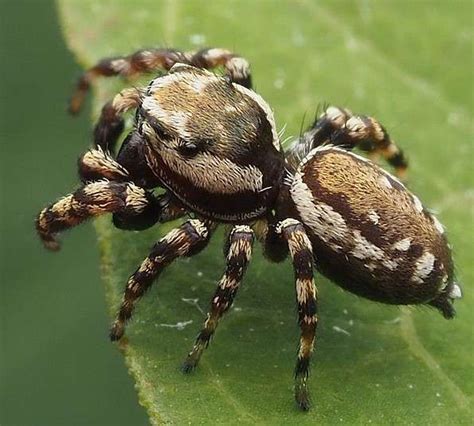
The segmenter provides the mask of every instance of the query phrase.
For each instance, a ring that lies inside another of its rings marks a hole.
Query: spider
[[[318,320],[318,295],[313,276],[314,269],[348,291],[371,300],[395,305],[422,304],[437,308],[447,319],[455,316],[452,300],[462,296],[454,277],[452,256],[443,226],[399,180],[368,159],[350,152],[355,146],[373,156],[382,155],[401,176],[407,168],[406,158],[379,122],[371,117],[353,114],[347,109],[331,106],[284,152],[282,148],[271,108],[252,88],[248,60],[225,49],[214,48],[192,53],[168,49],[142,50],[129,56],[102,60],[82,75],[70,103],[70,112],[78,113],[90,85],[96,77],[117,75],[128,77],[143,73],[160,72],[146,87],[125,89],[104,106],[94,132],[94,147],[79,158],[79,173],[83,186],[41,211],[36,220],[37,232],[47,249],[59,250],[56,234],[96,216],[112,212],[115,227],[128,230],[138,230],[186,216],[187,220],[156,243],[149,254],[127,282],[121,306],[109,333],[112,341],[121,339],[136,304],[164,268],[177,258],[193,256],[205,248],[218,224],[231,225],[225,242],[226,269],[212,298],[206,320],[182,367],[183,372],[190,372],[196,367],[222,316],[231,307],[251,257],[254,239],[262,243],[267,260],[281,263],[289,254],[294,268],[300,338],[296,364],[294,389],[297,405],[303,410],[309,410],[308,374]],[[114,147],[124,128],[123,114],[135,110],[134,128],[125,139],[116,156]],[[223,65],[225,75],[218,75],[208,70]],[[161,196],[153,194],[154,188],[162,188]]]

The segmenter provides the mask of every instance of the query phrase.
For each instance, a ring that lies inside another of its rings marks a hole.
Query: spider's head
[[[204,70],[177,63],[166,76],[157,78],[151,82],[137,112],[137,131],[143,135],[147,144],[147,162],[160,181],[190,209],[207,217],[224,221],[242,221],[261,216],[269,208],[277,193],[284,162],[272,113],[266,102],[254,92]]]

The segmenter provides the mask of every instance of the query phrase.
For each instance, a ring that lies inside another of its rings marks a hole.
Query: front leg
[[[317,290],[313,278],[313,259],[312,246],[302,224],[298,221],[294,219],[285,219],[277,225],[276,232],[287,242],[292,260],[293,264],[296,282],[296,291],[298,310],[298,321],[301,331],[300,341],[297,361],[295,369],[295,398],[298,405],[302,410],[307,411],[310,407],[310,401],[307,381],[309,374],[309,368],[310,360],[313,350],[317,323],[318,319],[317,314]]]
[[[204,325],[204,327],[199,334],[193,348],[187,357],[182,367],[183,372],[190,372],[196,367],[204,350],[207,346],[217,327],[219,321],[223,314],[229,310],[232,305],[235,296],[240,285],[247,266],[251,257],[254,234],[251,228],[246,225],[237,225],[232,230],[229,236],[229,243],[226,256],[227,258],[227,268],[222,278],[219,283],[211,302],[211,308]]]
[[[36,220],[36,229],[46,248],[53,250],[58,250],[60,246],[56,239],[56,234],[79,224],[90,218],[109,213],[121,213],[133,216],[143,214],[154,202],[153,196],[143,188],[137,186],[130,182],[112,182],[103,180],[84,185],[73,193],[66,196],[41,211]]]
[[[124,128],[124,121],[123,117],[126,112],[135,109],[139,106],[142,93],[144,89],[132,88],[127,88],[115,95],[113,99],[105,104],[102,108],[100,116],[94,128],[94,145],[105,150],[113,151],[116,144]]]
[[[156,72],[160,70],[165,71],[169,70],[176,62],[181,62],[188,63],[188,59],[184,53],[171,49],[144,49],[127,56],[108,58],[103,59],[83,73],[78,80],[73,94],[70,101],[69,110],[70,114],[76,114],[80,111],[86,95],[90,88],[92,82],[99,77],[105,77],[120,76],[128,78],[137,76],[147,73]]]
[[[141,188],[154,188],[159,184],[146,163],[143,153],[143,145],[139,135],[133,133],[128,137],[119,154],[119,158],[115,160],[107,151],[103,151],[100,147],[87,151],[78,161],[80,179],[86,184],[91,181],[95,181],[103,179],[108,179],[118,182],[132,182]],[[121,211],[113,213],[113,223],[118,229],[133,230],[141,230],[149,228],[159,221],[163,223],[186,215],[186,209],[179,201],[167,193],[156,198],[149,193],[149,204],[141,213]]]
[[[78,80],[69,105],[70,114],[76,114],[80,111],[86,95],[90,88],[92,82],[99,77],[121,76],[126,78],[135,77],[148,73],[167,72],[175,63],[181,63],[209,69],[222,65],[231,80],[246,87],[251,88],[250,67],[248,61],[242,57],[226,49],[216,48],[202,50],[198,52],[183,52],[172,49],[144,49],[127,56],[103,59],[86,71]]]
[[[210,238],[212,228],[212,224],[199,220],[189,220],[179,227],[171,231],[154,246],[151,252],[141,265],[129,279],[126,286],[121,306],[119,312],[110,332],[110,337],[113,341],[118,340],[123,336],[125,328],[125,324],[131,317],[135,305],[138,300],[146,291],[163,270],[167,266],[178,257],[191,256],[201,251],[207,244]]]

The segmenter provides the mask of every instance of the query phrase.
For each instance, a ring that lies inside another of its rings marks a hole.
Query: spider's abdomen
[[[300,165],[290,190],[297,212],[308,231],[313,245],[316,264],[321,272],[349,291],[376,301],[394,304],[406,304],[429,303],[437,307],[448,317],[454,314],[449,299],[460,297],[460,289],[453,281],[453,265],[450,250],[442,226],[436,218],[424,209],[418,198],[413,195],[396,179],[376,165],[354,154],[332,147],[324,147],[312,150]]]

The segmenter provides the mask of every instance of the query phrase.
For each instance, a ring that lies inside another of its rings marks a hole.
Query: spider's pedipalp
[[[126,321],[130,319],[136,302],[141,297],[163,270],[167,266],[178,257],[189,256],[196,254],[206,246],[210,238],[212,227],[210,224],[200,220],[189,220],[179,227],[171,231],[157,243],[156,243],[151,252],[141,265],[129,279],[126,286],[121,306],[116,319],[112,326],[110,333],[111,340],[119,340],[123,335]]]
[[[95,181],[103,179],[107,179],[120,182],[121,181],[128,181],[130,178],[128,170],[125,168],[114,159],[108,151],[104,151],[100,146],[96,149],[91,149],[81,156],[78,161],[78,170],[80,179],[84,183],[91,181]]]
[[[127,138],[124,144],[125,154],[121,156],[121,160],[133,167],[131,172],[111,156],[109,152],[103,151],[100,147],[88,151],[78,160],[79,176],[84,184],[105,179],[117,182],[133,182],[137,187],[148,188],[153,187],[154,179],[146,175],[146,168],[142,166],[143,158],[140,162],[139,146],[134,144],[134,138]],[[127,230],[141,230],[149,228],[158,222],[162,223],[182,217],[186,212],[185,207],[169,194],[165,193],[156,198],[149,194],[148,198],[149,204],[142,212],[119,211],[113,212],[113,223],[117,228]]]
[[[313,277],[313,255],[311,243],[302,224],[298,221],[294,219],[285,219],[277,225],[276,232],[281,235],[283,239],[287,241],[294,269],[296,284],[296,290],[298,310],[298,321],[301,331],[300,341],[297,362],[295,368],[295,398],[298,405],[302,410],[307,411],[310,407],[309,393],[307,383],[309,372],[309,365],[314,345],[317,323],[318,319],[317,314],[317,291]]]
[[[229,243],[227,253],[227,265],[226,270],[219,283],[211,302],[211,307],[203,328],[197,338],[193,348],[187,357],[182,367],[183,372],[189,372],[193,370],[198,363],[203,351],[207,346],[217,327],[219,321],[222,316],[232,305],[235,296],[238,290],[247,266],[251,257],[254,238],[254,234],[251,228],[246,225],[237,225],[232,230],[229,236]]]

